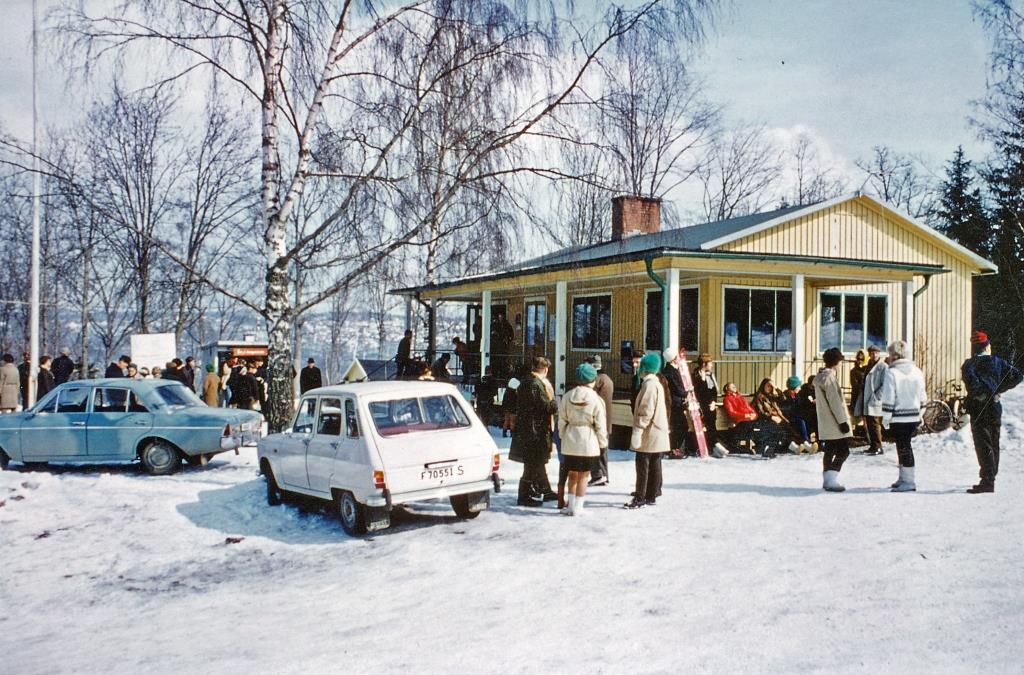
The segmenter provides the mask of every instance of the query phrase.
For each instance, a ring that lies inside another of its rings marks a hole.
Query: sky
[[[731,0],[717,22],[695,67],[706,77],[712,99],[725,107],[726,120],[764,122],[780,140],[804,131],[817,141],[820,154],[842,170],[851,171],[855,159],[868,156],[875,145],[889,145],[899,152],[915,154],[939,170],[959,143],[973,160],[982,158],[987,150],[967,124],[971,101],[984,95],[988,41],[980,24],[972,16],[969,0]],[[0,24],[0,127],[27,139],[31,131],[31,0],[0,0],[5,18]],[[87,104],[84,87],[65,82],[51,48],[43,51],[40,66],[42,124],[56,124]],[[58,0],[39,0],[41,15]]]

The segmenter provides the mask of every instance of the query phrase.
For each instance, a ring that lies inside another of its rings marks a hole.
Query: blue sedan
[[[192,464],[205,463],[212,455],[258,441],[262,426],[262,414],[249,410],[210,408],[183,384],[167,380],[100,379],[67,382],[50,392],[28,411],[0,416],[0,468],[6,469],[11,460],[28,464],[54,462],[85,463],[131,462],[138,459],[148,473],[159,476],[179,469],[183,459]]]

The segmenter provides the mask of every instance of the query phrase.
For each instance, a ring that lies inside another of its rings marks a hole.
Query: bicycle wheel
[[[953,420],[953,416],[949,407],[945,402],[937,400],[932,400],[927,403],[922,412],[922,425],[926,431],[934,433],[944,431],[949,428]]]

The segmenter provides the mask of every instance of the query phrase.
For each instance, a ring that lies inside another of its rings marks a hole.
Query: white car
[[[402,381],[361,383],[324,387],[305,392],[289,430],[262,438],[257,447],[261,473],[266,477],[268,504],[278,505],[289,491],[331,501],[345,531],[353,535],[390,526],[390,508],[399,504],[447,497],[459,518],[473,518],[489,506],[490,489],[498,490],[499,453],[495,443],[459,390],[447,383]]]

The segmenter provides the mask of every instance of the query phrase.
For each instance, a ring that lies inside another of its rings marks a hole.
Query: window
[[[82,413],[86,412],[89,396],[91,390],[87,388],[75,387],[61,389],[58,396],[56,412],[61,413]]]
[[[358,420],[354,403],[351,399],[347,399],[345,402],[346,431],[349,438],[359,438],[360,436]]]
[[[324,435],[337,436],[341,434],[341,402],[339,399],[323,398],[320,404],[320,414],[317,427],[317,435]]]
[[[53,413],[55,410],[56,401],[58,394],[58,390],[52,390],[47,394],[33,406],[32,411],[38,413]]]
[[[724,292],[723,332],[724,338],[723,351],[760,352],[780,352],[790,350],[792,346],[792,299],[790,290],[726,288]]]
[[[546,313],[546,305],[542,302],[526,302],[526,330],[524,336],[524,343],[526,347],[535,347],[544,343],[545,337]]]
[[[163,404],[172,407],[188,407],[199,406],[206,407],[206,404],[191,390],[181,384],[161,385],[154,390],[157,397]]]
[[[606,294],[601,296],[579,297],[573,299],[572,318],[572,349],[588,349],[609,350],[611,342],[611,296]]]
[[[293,433],[300,434],[307,434],[312,432],[316,415],[316,398],[307,398],[303,399],[297,412],[292,428]]]
[[[679,341],[682,348],[689,353],[695,353],[699,351],[699,289],[696,287],[680,288],[680,308]],[[662,291],[648,291],[646,299],[646,316],[645,349],[659,351],[663,348],[661,344],[662,302]]]
[[[820,350],[838,347],[845,352],[851,352],[868,347],[873,344],[883,348],[887,341],[887,297],[858,294],[820,293]]]
[[[370,402],[368,407],[374,424],[381,436],[391,436],[410,432],[439,430],[471,426],[470,420],[461,406],[452,396],[434,396],[429,397]]]
[[[97,388],[94,393],[93,406],[93,412],[98,413],[126,413],[128,401],[128,390],[124,389],[115,389]]]

